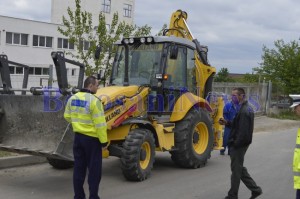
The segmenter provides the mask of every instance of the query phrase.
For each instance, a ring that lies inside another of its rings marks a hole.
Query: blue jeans
[[[296,199],[300,199],[300,189],[297,189],[296,192]]]
[[[85,199],[85,193],[83,187],[86,175],[88,169],[88,180],[90,196],[89,199],[100,199],[98,194],[99,186],[101,178],[102,166],[102,147],[100,142],[98,138],[87,136],[79,133],[75,133],[73,148],[74,160],[73,184],[75,194],[74,199]]]

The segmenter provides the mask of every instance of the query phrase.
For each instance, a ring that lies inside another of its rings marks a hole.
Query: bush
[[[279,119],[297,120],[300,120],[300,116],[297,116],[293,111],[289,109],[290,110],[286,110],[282,111],[278,114],[270,114],[269,117]]]
[[[14,156],[18,154],[16,154],[11,152],[1,151],[0,152],[0,157]]]

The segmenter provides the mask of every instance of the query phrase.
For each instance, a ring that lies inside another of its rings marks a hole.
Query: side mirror
[[[207,62],[208,62],[207,59],[208,61],[207,57],[208,51],[208,47],[206,46],[201,46],[201,51],[200,52],[202,56],[203,56],[206,61]]]
[[[97,75],[97,79],[102,81],[103,79],[104,81],[105,71],[106,70],[100,69],[98,74]]]
[[[170,59],[176,60],[178,56],[178,46],[176,45],[171,45],[170,48]]]
[[[102,48],[99,44],[96,48],[95,55],[95,59],[98,59],[96,60],[100,59],[100,54],[102,50]]]

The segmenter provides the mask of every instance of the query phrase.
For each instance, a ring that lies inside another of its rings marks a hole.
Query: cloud
[[[251,72],[252,68],[260,65],[263,44],[272,49],[274,41],[279,39],[283,39],[288,42],[299,38],[299,28],[300,22],[298,19],[300,15],[300,2],[295,0],[288,0],[284,1],[278,0],[270,0],[258,1],[260,0],[244,1],[235,0],[229,1],[217,0],[211,1],[207,0],[197,1],[188,0],[184,1],[176,0],[166,0],[162,1],[158,4],[151,1],[145,2],[141,0],[136,0],[136,12],[135,19],[138,25],[147,24],[153,27],[154,31],[158,31],[164,22],[168,24],[170,16],[173,12],[180,8],[188,13],[188,24],[194,36],[203,44],[209,46],[209,55],[210,63],[218,68],[224,67],[228,67],[230,72]],[[145,12],[145,10],[150,10],[150,12]]]
[[[41,21],[50,22],[51,8],[51,0],[0,0],[0,15],[9,16],[11,17],[22,18]]]
[[[247,1],[233,0],[229,1],[219,0],[159,0],[154,0],[150,1],[142,0],[135,0],[134,23],[141,26],[146,24],[152,27],[152,33],[157,34],[164,24],[169,25],[170,18],[172,13],[179,9],[186,11],[188,14],[187,22],[194,36],[204,45],[208,45],[210,63],[218,69],[222,67],[227,67],[230,72],[251,72],[252,67],[257,67],[261,61],[262,48],[265,44],[268,48],[272,48],[275,40],[282,39],[286,42],[297,40],[300,36],[299,32],[300,22],[299,18],[300,14],[300,1],[296,0],[257,0]],[[10,16],[43,21],[50,21],[51,7],[51,0],[0,0],[0,15]]]

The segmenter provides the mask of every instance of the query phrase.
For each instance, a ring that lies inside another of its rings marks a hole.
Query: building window
[[[49,75],[49,68],[42,68],[42,74],[45,75]]]
[[[90,46],[91,46],[90,42],[86,41],[81,41],[80,44],[81,47],[82,45],[82,49],[85,50],[89,50]]]
[[[37,67],[30,67],[29,70],[29,74],[32,75],[49,75],[49,68]]]
[[[16,74],[23,74],[23,67],[16,67]]]
[[[106,30],[109,31],[110,31],[110,24],[106,24]]]
[[[72,69],[72,76],[75,76],[76,74],[76,69]]]
[[[10,74],[23,74],[23,67],[13,66],[9,66]]]
[[[30,67],[29,70],[29,74],[32,75],[34,74],[34,67]]]
[[[13,66],[9,66],[10,74],[15,74],[15,67]]]
[[[58,38],[58,43],[57,47],[61,49],[74,49],[74,44],[69,42],[69,40],[67,39],[62,38]]]
[[[52,46],[52,39],[53,39],[52,37],[42,36],[37,35],[33,35],[33,46],[43,47],[47,47],[51,48]]]
[[[111,0],[103,0],[102,7],[102,11],[105,13],[110,13],[111,5]]]
[[[42,68],[38,67],[35,67],[35,70],[34,74],[37,75],[42,75]]]
[[[28,45],[28,34],[17,33],[7,32],[6,33],[6,44],[24,45]]]
[[[124,17],[128,17],[131,18],[132,10],[132,5],[126,4],[124,4]]]

